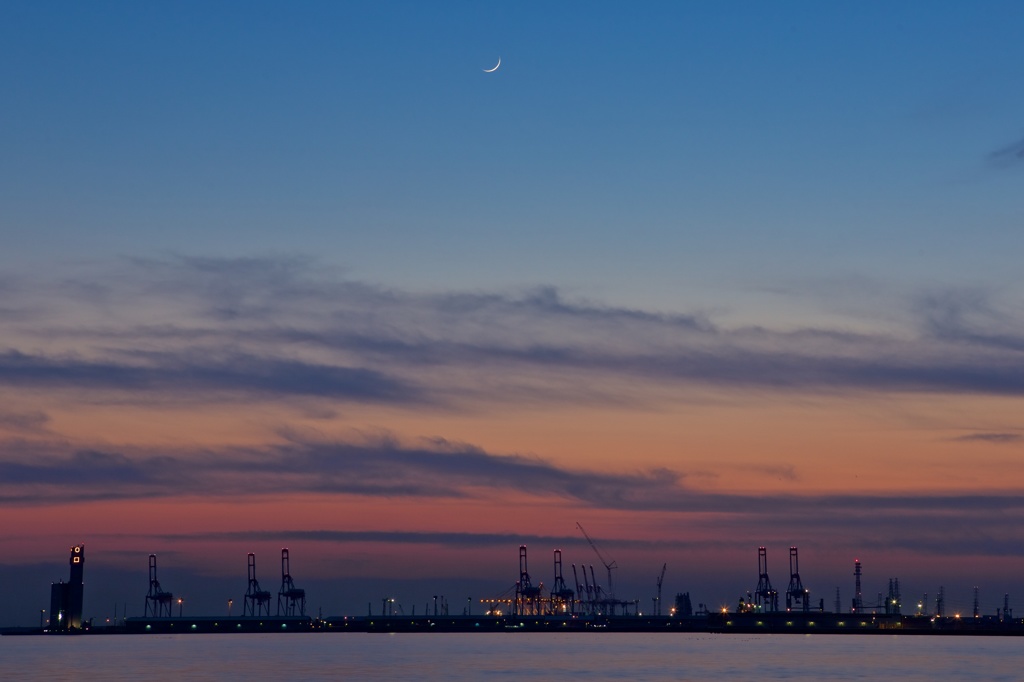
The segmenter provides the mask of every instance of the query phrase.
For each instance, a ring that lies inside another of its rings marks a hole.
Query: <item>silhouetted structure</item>
[[[248,588],[245,596],[244,611],[244,616],[257,616],[264,615],[269,616],[269,605],[271,598],[271,592],[261,590],[255,575],[255,560],[253,552],[248,554]]]
[[[772,586],[767,571],[766,552],[766,548],[762,546],[758,549],[759,571],[759,580],[754,594],[755,606],[758,610],[774,612],[778,610],[778,593]]]
[[[581,565],[584,577],[584,586],[587,597],[587,609],[588,613],[593,614],[597,613],[597,604],[599,597],[599,593],[594,574],[594,568],[592,564],[590,567],[590,573],[588,578],[587,566],[582,564]]]
[[[68,583],[61,581],[51,584],[51,592],[49,629],[53,631],[60,631],[77,630],[82,628],[83,601],[84,595],[84,543],[71,547],[69,560],[70,574]]]
[[[608,582],[606,596],[607,600],[614,600],[614,592],[612,570],[618,567],[614,560],[608,561],[600,551],[594,541],[578,521],[576,526],[584,536],[607,571]]]
[[[667,568],[667,563],[665,563],[656,581],[657,594],[654,605],[654,616],[661,616],[662,611],[661,606],[663,581]]]
[[[674,616],[679,617],[691,617],[693,614],[692,604],[690,596],[688,592],[676,594],[674,607]]]
[[[852,611],[855,613],[860,613],[863,609],[862,587],[861,583],[862,573],[861,563],[859,559],[855,559],[855,570],[854,574],[855,578],[855,595],[852,602]]]
[[[888,595],[885,601],[884,606],[885,613],[891,615],[901,615],[901,597],[898,577],[889,579],[889,588]]]
[[[157,562],[155,554],[149,554],[149,589],[146,598],[144,613],[146,617],[172,617],[171,613],[173,598],[173,593],[162,590],[161,586],[157,578]]]
[[[572,565],[572,581],[577,587],[577,601],[580,602],[580,610],[585,613],[590,613],[590,588],[586,588],[580,584],[580,577],[575,568],[574,562]],[[587,567],[584,565],[583,574],[583,582],[587,583]],[[586,594],[587,599],[583,599]]]
[[[277,610],[277,615],[293,616],[300,615],[304,617],[306,602],[304,589],[296,588],[290,573],[289,549],[283,548],[281,558],[282,582],[278,597]]]
[[[551,612],[555,614],[571,613],[575,612],[574,601],[575,592],[568,588],[564,580],[562,568],[562,553],[560,549],[555,549],[553,557],[554,565],[554,582],[550,593],[551,607]]]
[[[799,572],[798,554],[798,550],[795,546],[790,548],[790,565],[791,577],[786,594],[786,604],[787,610],[791,610],[796,603],[799,603],[804,611],[809,611],[809,591],[804,588]]]
[[[516,584],[514,614],[521,615],[540,615],[540,599],[542,586],[533,587],[527,566],[527,549],[525,545],[520,545],[520,577]]]

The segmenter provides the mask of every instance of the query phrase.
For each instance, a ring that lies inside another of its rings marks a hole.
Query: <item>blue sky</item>
[[[1020,3],[650,3],[637,8],[615,3],[385,3],[173,3],[6,3],[3,12],[0,76],[5,96],[2,148],[4,263],[57,267],[62,259],[150,253],[309,253],[370,280],[416,287],[494,288],[549,283],[629,304],[667,309],[794,279],[862,275],[895,284],[1012,283],[1021,246],[1020,160],[994,164],[989,155],[1024,139],[1024,62],[1018,32],[1024,16]],[[502,68],[483,74],[501,56]]]

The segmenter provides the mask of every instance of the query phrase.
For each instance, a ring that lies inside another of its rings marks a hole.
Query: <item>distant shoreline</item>
[[[201,634],[322,632],[341,633],[587,632],[598,633],[629,632],[654,632],[732,634],[796,634],[861,635],[1024,636],[1024,621],[1017,619],[943,617],[867,614],[862,616],[814,612],[777,612],[757,614],[714,613],[702,616],[681,617],[649,616],[557,616],[543,615],[495,616],[367,616],[314,619],[306,616],[256,617],[128,618],[123,625],[95,627],[73,632],[52,632],[36,627],[0,628],[0,636],[27,636],[38,635],[67,636],[114,634]]]

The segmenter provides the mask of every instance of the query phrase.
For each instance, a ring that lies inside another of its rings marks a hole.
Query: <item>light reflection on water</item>
[[[589,682],[602,680],[707,681],[713,678],[735,680],[899,680],[905,682],[932,680],[1021,680],[1024,663],[1024,639],[1000,637],[749,635],[593,633],[397,634],[316,633],[312,634],[164,635],[57,637],[0,637],[0,680],[66,679],[109,680],[307,680],[330,679],[367,680],[477,680],[483,678],[517,680],[577,679]]]

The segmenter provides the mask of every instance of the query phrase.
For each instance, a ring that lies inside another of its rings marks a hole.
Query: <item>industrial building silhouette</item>
[[[71,548],[69,561],[70,569],[70,574],[68,582],[60,581],[51,585],[51,593],[49,627],[50,631],[69,631],[82,629],[83,600],[84,592],[84,544],[78,544]]]

